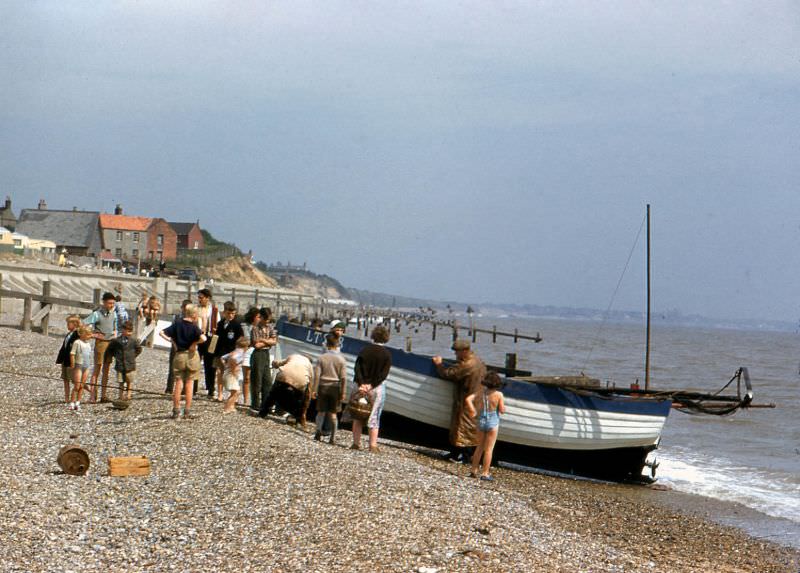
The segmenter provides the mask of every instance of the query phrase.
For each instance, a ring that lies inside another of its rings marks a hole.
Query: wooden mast
[[[645,367],[645,391],[649,390],[650,374],[650,347],[651,325],[651,270],[650,259],[651,247],[650,243],[651,239],[650,226],[650,204],[647,204],[646,218],[647,246],[646,260],[647,274],[646,288],[647,292],[646,327],[646,344]]]

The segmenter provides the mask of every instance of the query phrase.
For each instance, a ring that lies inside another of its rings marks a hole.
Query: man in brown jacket
[[[467,396],[479,390],[481,382],[486,377],[486,367],[475,353],[471,351],[470,342],[462,339],[454,341],[452,348],[455,352],[457,361],[455,365],[448,367],[443,366],[441,356],[434,356],[433,361],[438,373],[441,378],[455,382],[449,439],[452,448],[447,458],[455,462],[469,462],[469,454],[476,444],[476,428],[474,419],[470,417],[465,408],[465,401]]]

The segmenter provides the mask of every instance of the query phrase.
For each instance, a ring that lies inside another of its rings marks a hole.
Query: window
[[[154,253],[155,252],[151,251],[149,253],[149,258],[151,261],[154,257]]]
[[[116,248],[115,251],[115,256],[119,258],[122,257],[122,249],[120,248]]]
[[[123,235],[122,231],[116,231],[116,241],[122,241],[123,237]]]
[[[161,261],[162,259],[163,261],[163,253],[162,251],[158,251],[157,254],[157,260]]]
[[[133,242],[137,242],[138,243],[140,239],[139,236],[139,232],[134,232],[133,235]]]
[[[193,249],[199,249],[199,241],[194,240]]]
[[[157,237],[157,244],[160,248],[163,244],[164,235],[160,233]]]
[[[134,257],[138,257],[139,255],[139,249],[133,249],[132,252],[132,256]]]

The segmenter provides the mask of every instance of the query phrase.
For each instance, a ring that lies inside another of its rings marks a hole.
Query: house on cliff
[[[99,219],[100,213],[95,211],[63,210],[49,210],[44,200],[40,200],[38,207],[34,209],[22,209],[16,227],[17,232],[32,238],[41,239],[53,242],[59,252],[66,249],[70,255],[98,257],[102,250],[102,243],[99,225]]]
[[[99,218],[103,247],[107,253],[106,258],[110,255],[115,259],[134,262],[141,261],[150,261],[157,262],[174,260],[177,256],[177,235],[170,225],[162,218],[154,218],[123,215],[121,206],[117,205],[114,214],[101,214]]]
[[[168,222],[177,235],[177,246],[179,250],[205,250],[205,245],[204,238],[201,230],[199,226],[199,221],[194,223]]]

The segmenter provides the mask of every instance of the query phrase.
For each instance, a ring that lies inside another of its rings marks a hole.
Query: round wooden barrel
[[[58,464],[64,472],[70,475],[86,475],[90,464],[88,455],[83,449],[73,444],[62,447],[59,452],[57,459]]]

